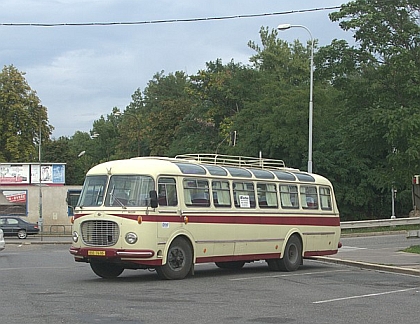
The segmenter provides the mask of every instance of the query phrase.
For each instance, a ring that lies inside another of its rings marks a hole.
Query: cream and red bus
[[[194,265],[200,263],[215,263],[219,268],[239,269],[246,263],[256,261],[266,261],[271,271],[293,271],[298,269],[305,257],[336,254],[338,250],[340,235],[340,220],[332,185],[325,177],[285,167],[282,160],[209,154],[186,154],[174,158],[158,157],[141,157],[106,162],[93,167],[88,171],[73,218],[72,243],[70,250],[76,261],[89,263],[94,273],[103,278],[116,278],[126,269],[155,269],[160,278],[167,279],[181,279],[194,273]]]

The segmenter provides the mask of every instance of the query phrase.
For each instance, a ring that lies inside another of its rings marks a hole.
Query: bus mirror
[[[158,206],[158,201],[157,194],[156,190],[151,190],[149,194],[150,196],[150,206],[153,208],[157,208]]]

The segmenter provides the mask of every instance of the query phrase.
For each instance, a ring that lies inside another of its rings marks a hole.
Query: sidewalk
[[[389,246],[376,248],[360,246],[356,247],[346,245],[346,236],[342,237],[343,246],[339,250],[338,254],[332,256],[320,257],[315,257],[314,259],[340,264],[343,264],[367,269],[387,271],[420,276],[420,254],[402,252],[404,249],[414,245],[420,245],[420,238],[406,238],[405,235],[401,235],[406,240],[402,240],[398,246]]]

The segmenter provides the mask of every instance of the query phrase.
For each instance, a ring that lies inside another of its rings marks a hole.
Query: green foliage
[[[41,141],[47,140],[52,132],[53,128],[48,122],[46,108],[40,105],[40,100],[26,82],[23,72],[20,72],[12,65],[4,67],[0,74],[0,113],[1,117],[0,122],[0,162],[21,162],[34,161],[38,155],[38,147],[33,143],[39,143],[41,135]]]

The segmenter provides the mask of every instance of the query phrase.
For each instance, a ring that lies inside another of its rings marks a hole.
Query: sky
[[[49,123],[55,128],[51,137],[57,139],[62,136],[72,137],[76,131],[91,132],[94,121],[110,114],[115,106],[123,112],[131,101],[131,97],[137,89],[143,90],[156,73],[163,71],[166,75],[180,70],[192,76],[206,67],[206,63],[220,58],[225,65],[232,60],[236,63],[249,64],[249,58],[256,53],[246,45],[251,40],[260,44],[259,30],[262,26],[274,29],[280,24],[302,25],[308,28],[320,46],[329,45],[333,39],[345,39],[350,42],[353,34],[341,30],[338,24],[329,20],[328,14],[339,9],[298,12],[308,9],[336,7],[348,2],[340,0],[295,1],[277,0],[177,0],[9,0],[2,0],[0,4],[0,67],[13,65],[24,74],[31,89],[35,91],[48,112]],[[311,37],[304,28],[292,28],[279,33],[279,37],[289,42],[297,39],[305,44]],[[142,22],[138,24],[116,24],[108,26],[83,25],[71,26],[63,24],[121,23]],[[39,27],[33,24],[59,24],[60,26]],[[168,20],[195,20],[187,22],[156,22]],[[202,19],[214,17],[241,17],[229,19]],[[261,14],[257,17],[245,17]]]

